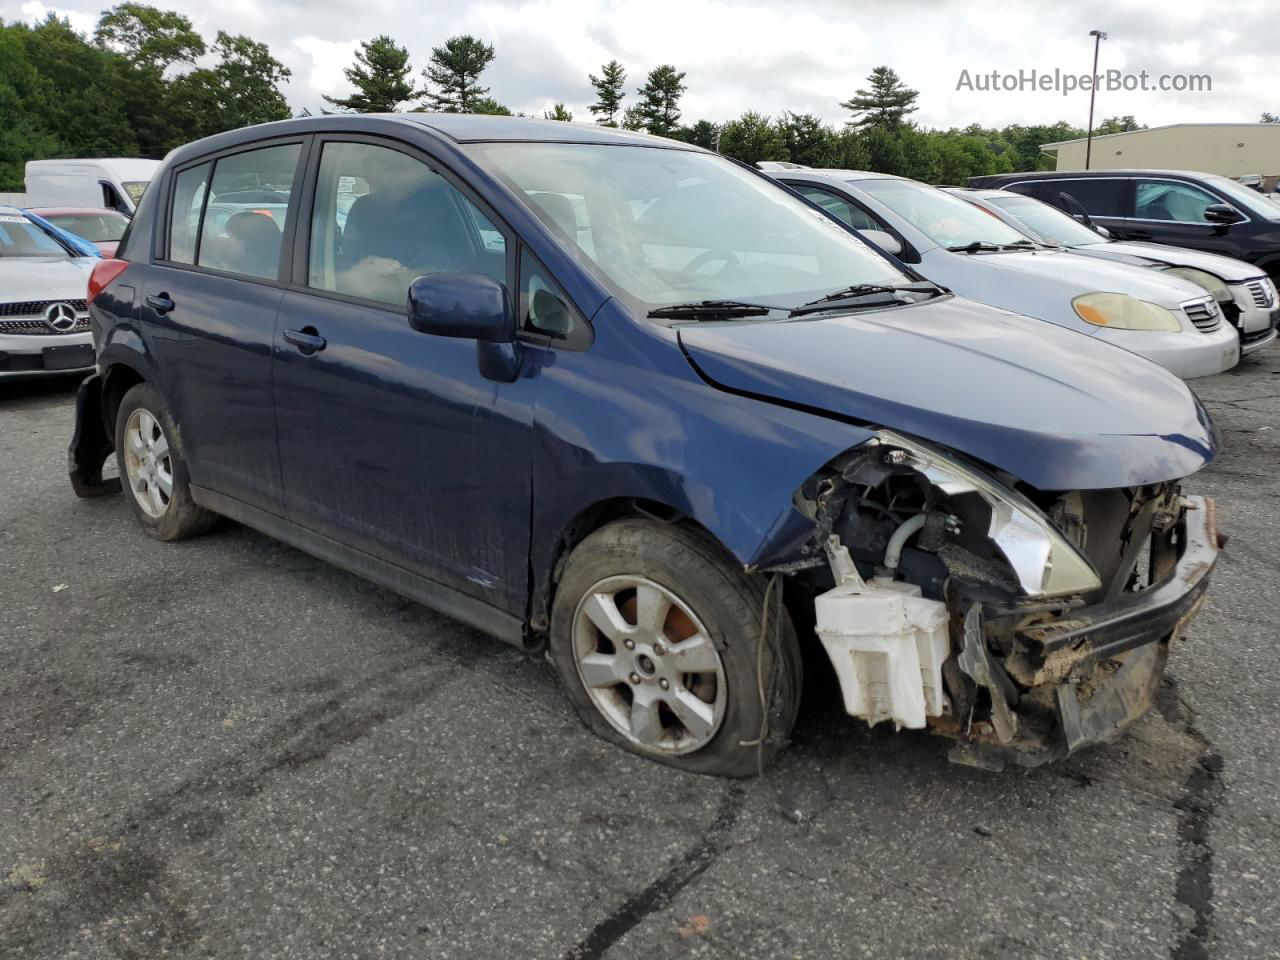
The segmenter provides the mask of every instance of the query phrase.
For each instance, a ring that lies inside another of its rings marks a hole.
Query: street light
[[[1089,35],[1095,38],[1095,49],[1093,61],[1093,71],[1091,77],[1091,92],[1087,138],[1085,170],[1090,170],[1091,149],[1093,134],[1094,102],[1095,102],[1098,71],[1098,61],[1100,42],[1108,37],[1106,33],[1097,29],[1089,31]]]

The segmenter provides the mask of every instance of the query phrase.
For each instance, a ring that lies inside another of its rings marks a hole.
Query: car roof
[[[863,180],[881,179],[908,180],[909,178],[879,172],[829,168],[819,168],[811,169],[773,171],[780,178],[784,176],[799,176],[816,175],[823,178],[848,182]]]
[[[591,124],[494,115],[426,113],[394,113],[390,114],[340,114],[290,119],[233,130],[180,146],[169,155],[170,160],[181,160],[215,150],[275,137],[325,132],[356,133],[363,132],[388,132],[396,127],[406,127],[424,131],[457,144],[481,142],[541,142],[639,145],[709,153],[695,145],[653,135]]]
[[[1120,169],[1070,171],[1066,170],[1040,171],[994,175],[985,179],[1016,180],[1020,179],[1101,178],[1120,176],[1172,176],[1192,178],[1211,178],[1220,176],[1200,171],[1169,169],[1143,168],[1122,168]]]
[[[1029,198],[1022,194],[1012,191],[994,188],[953,186],[945,186],[940,188],[948,192],[969,194],[981,199],[1015,198],[1025,200]]]
[[[110,215],[124,217],[117,211],[110,208],[70,207],[29,207],[30,211],[41,216],[57,215]]]
[[[0,215],[12,215],[23,216],[23,211],[17,207],[2,205],[0,205]]]

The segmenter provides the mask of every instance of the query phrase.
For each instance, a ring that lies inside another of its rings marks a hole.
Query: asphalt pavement
[[[1217,498],[1220,527],[1231,536],[1203,611],[1174,651],[1159,707],[1122,740],[1044,769],[993,774],[948,765],[945,742],[925,734],[870,730],[817,696],[806,705],[791,748],[762,780],[731,782],[681,774],[606,746],[577,723],[548,664],[233,523],[181,545],[156,543],[138,531],[121,497],[78,501],[65,478],[74,382],[0,384],[0,958],[657,958],[1259,958],[1280,956],[1280,687],[1275,656],[1280,623],[1280,346],[1230,372],[1195,384],[1225,434],[1225,454],[1185,487]]]

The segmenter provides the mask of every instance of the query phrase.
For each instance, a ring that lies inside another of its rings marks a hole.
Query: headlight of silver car
[[[1189,267],[1171,267],[1163,271],[1196,284],[1204,289],[1220,303],[1232,302],[1233,297],[1231,292],[1225,283],[1218,277],[1205,271]]]
[[[884,446],[903,451],[908,459],[904,462],[918,471],[948,496],[974,492],[988,504],[991,515],[989,537],[1001,550],[1013,569],[1023,591],[1030,597],[1054,597],[1095,590],[1101,586],[1100,579],[1091,565],[1034,504],[1021,494],[952,456],[886,429],[876,434]]]
[[[1089,324],[1112,329],[1175,332],[1182,330],[1180,320],[1169,310],[1159,305],[1120,293],[1104,292],[1092,292],[1075,297],[1072,301],[1072,306],[1078,316]]]

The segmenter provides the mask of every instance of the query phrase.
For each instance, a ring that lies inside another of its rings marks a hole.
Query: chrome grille
[[[7,334],[30,336],[60,336],[87,331],[90,327],[89,316],[77,317],[74,327],[65,331],[54,330],[43,319],[31,318],[4,320],[0,318],[0,335]]]
[[[42,317],[46,309],[54,303],[67,303],[77,312],[84,312],[87,308],[87,302],[83,299],[78,300],[45,300],[20,302],[0,303],[0,317],[26,317],[33,316]]]
[[[1260,279],[1248,282],[1246,286],[1256,306],[1263,308],[1271,308],[1275,302],[1275,289],[1270,280]]]
[[[1215,301],[1211,297],[1200,300],[1189,301],[1182,304],[1182,310],[1200,332],[1209,333],[1218,329],[1221,324],[1221,314]]]

